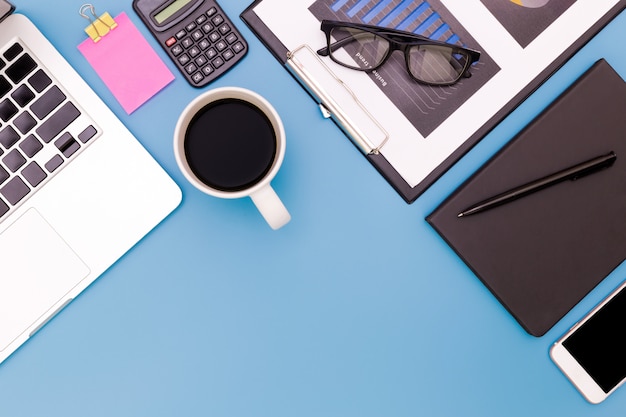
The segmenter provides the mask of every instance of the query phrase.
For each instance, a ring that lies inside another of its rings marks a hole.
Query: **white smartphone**
[[[602,401],[622,384],[626,378],[626,280],[554,344],[550,350],[550,356],[555,363],[589,402],[596,404]]]

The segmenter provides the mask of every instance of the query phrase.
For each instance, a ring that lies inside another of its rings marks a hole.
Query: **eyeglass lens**
[[[371,32],[356,28],[344,27],[336,27],[331,30],[330,36],[336,40],[329,45],[329,51],[332,58],[340,64],[353,69],[366,71],[375,68],[381,64],[390,50],[390,42],[386,39]],[[455,82],[459,79],[467,67],[470,57],[462,51],[457,50],[451,46],[423,44],[408,46],[407,59],[409,72],[417,80],[432,84],[443,84]]]

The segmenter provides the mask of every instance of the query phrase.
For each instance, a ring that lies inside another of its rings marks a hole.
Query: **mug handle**
[[[255,205],[272,229],[279,229],[290,221],[291,217],[286,208],[272,187],[268,184],[250,195],[251,198]]]

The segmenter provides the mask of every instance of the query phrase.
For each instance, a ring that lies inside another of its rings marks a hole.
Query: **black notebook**
[[[605,277],[626,258],[626,83],[605,60],[599,60],[502,149],[428,216],[427,220],[475,273],[527,332],[535,336],[542,336]],[[611,167],[573,181],[565,181],[490,210],[461,218],[457,215],[469,206],[494,195],[609,152],[615,152],[617,159]]]

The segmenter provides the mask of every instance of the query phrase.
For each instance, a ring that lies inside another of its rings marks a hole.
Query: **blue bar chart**
[[[346,16],[366,24],[388,27],[411,32],[434,39],[446,42],[458,42],[459,38],[451,31],[450,27],[427,1],[403,0],[399,2],[392,0],[383,0],[376,2],[369,0],[337,0],[329,7],[336,13],[344,12]]]
[[[464,78],[453,86],[436,87],[419,84],[407,74],[404,56],[398,51],[380,68],[370,75],[371,79],[400,110],[425,138],[444,121],[475,92],[487,82],[500,68],[483,52],[479,61],[473,65],[470,78]],[[436,40],[480,50],[480,46],[471,37],[444,6],[437,0],[317,0],[308,8],[318,20],[328,19],[386,27],[406,31]]]

